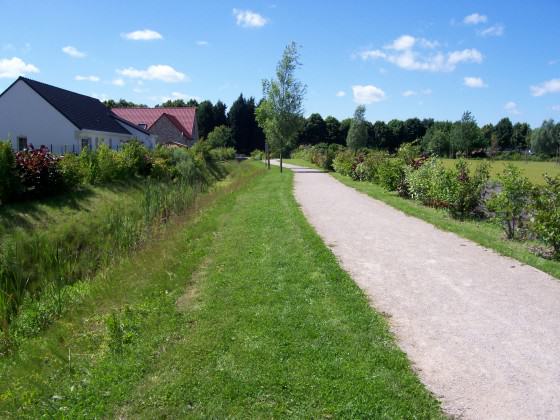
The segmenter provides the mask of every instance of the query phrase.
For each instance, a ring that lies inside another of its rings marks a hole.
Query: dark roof
[[[62,114],[79,129],[86,129],[116,133],[130,134],[126,129],[115,120],[113,115],[110,110],[97,99],[26,78],[20,76],[17,80],[22,80],[32,89]]]

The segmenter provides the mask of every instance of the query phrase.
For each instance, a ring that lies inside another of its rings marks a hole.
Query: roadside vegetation
[[[45,149],[23,151],[10,158],[9,144],[0,145],[12,178],[0,181],[12,188],[9,197],[17,201],[0,207],[0,321],[2,327],[0,353],[15,351],[23,338],[38,334],[66,311],[69,303],[81,299],[81,290],[66,287],[89,278],[115,261],[142,246],[173,216],[180,214],[192,205],[197,196],[226,174],[224,166],[217,163],[218,159],[230,158],[233,153],[225,149],[210,150],[204,143],[188,150],[159,148],[150,152],[138,143],[129,143],[119,153],[103,146],[95,151],[84,150],[80,155],[55,156]]]
[[[75,310],[68,313],[41,335],[27,340],[19,355],[0,360],[2,376],[0,411],[7,417],[65,416],[70,418],[83,417],[174,418],[181,417],[312,417],[443,418],[437,400],[427,392],[396,345],[384,318],[372,311],[364,294],[338,265],[336,259],[306,221],[292,195],[292,174],[265,171],[259,163],[244,163],[235,167],[230,177],[207,196],[214,197],[210,205],[201,204],[197,213],[185,221],[171,222],[153,244],[94,278],[91,292]]]

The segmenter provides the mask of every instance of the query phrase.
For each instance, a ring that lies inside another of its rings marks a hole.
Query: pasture
[[[544,184],[544,174],[554,177],[560,174],[560,163],[550,161],[546,162],[534,161],[489,161],[491,166],[490,173],[492,179],[497,179],[498,174],[502,173],[507,164],[512,164],[518,167],[527,178],[533,183],[539,185]],[[457,160],[451,159],[442,159],[444,165],[448,168],[454,167]],[[480,164],[481,160],[469,160],[469,163],[473,169]]]

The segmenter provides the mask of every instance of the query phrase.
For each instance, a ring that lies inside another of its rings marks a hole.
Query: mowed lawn
[[[255,170],[252,178],[219,194],[211,204],[199,208],[198,217],[183,225],[170,226],[169,236],[102,276],[108,286],[92,296],[92,302],[50,328],[45,337],[28,342],[17,358],[11,358],[0,366],[4,382],[0,400],[2,417],[52,417],[186,418],[338,417],[349,418],[443,418],[439,402],[424,388],[390,333],[386,320],[369,306],[367,298],[337,263],[335,257],[307,223],[292,194],[293,173],[275,168],[269,171]],[[247,163],[251,168],[262,168],[262,163]]]
[[[530,181],[535,184],[544,184],[544,175],[545,173],[553,177],[560,175],[560,165],[556,162],[521,161],[488,161],[490,164],[490,174],[492,179],[497,180],[497,175],[502,173],[507,164],[512,164],[517,166]],[[454,167],[457,161],[452,159],[441,159],[446,167]],[[480,164],[481,160],[469,160],[472,169],[473,168]]]

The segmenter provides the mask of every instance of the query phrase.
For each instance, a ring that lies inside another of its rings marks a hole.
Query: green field
[[[265,171],[260,163],[244,163],[233,169],[231,176],[198,201],[196,212],[168,223],[161,235],[136,254],[96,276],[85,298],[41,335],[23,342],[18,353],[0,360],[0,416],[4,418],[239,418],[443,418],[438,401],[424,388],[389,331],[386,320],[369,307],[368,301],[305,219],[292,194],[293,178],[291,171]]]
[[[523,174],[530,179],[531,182],[535,184],[544,184],[544,179],[543,174],[547,174],[552,177],[560,175],[560,164],[553,162],[521,161],[488,161],[491,166],[491,175],[492,179],[497,179],[497,175],[502,172],[506,165],[510,163],[520,168]],[[452,159],[441,159],[446,167],[453,167],[457,161]],[[480,160],[469,160],[469,164],[474,167],[480,163]]]

